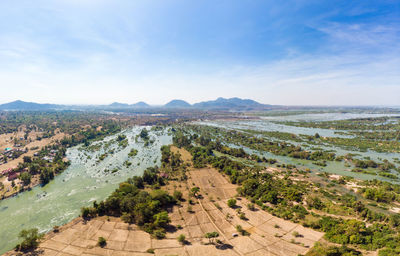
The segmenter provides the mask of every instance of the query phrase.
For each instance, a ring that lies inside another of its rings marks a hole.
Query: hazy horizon
[[[141,101],[154,105],[162,105],[173,99],[182,99],[192,104],[221,97],[228,98],[235,97],[252,99],[264,104],[298,106],[400,106],[400,8],[396,1],[332,1],[328,2],[296,0],[283,2],[265,1],[181,1],[175,0],[153,1],[101,0],[19,1],[3,0],[0,6],[0,104],[18,100],[30,102],[76,105],[108,104],[115,102],[132,104]]]
[[[122,102],[114,101],[103,103],[94,104],[80,103],[71,103],[49,102],[25,101],[20,99],[4,102],[0,102],[0,105],[17,101],[28,102],[28,103],[49,104],[59,105],[72,106],[94,106],[109,105],[113,103],[129,104],[130,105],[142,102],[146,103],[152,107],[161,107],[170,102],[173,100],[182,100],[192,105],[198,103],[202,102],[204,101],[200,101],[190,102],[184,99],[171,99],[163,103],[159,104],[151,104],[147,102],[139,100],[140,101],[132,102]],[[326,108],[333,107],[375,107],[384,108],[389,107],[400,108],[400,104],[396,105],[384,105],[386,104],[378,105],[304,105],[276,104],[272,104],[256,101],[259,103],[267,105],[283,106],[294,107],[328,107]],[[213,101],[217,99],[218,98],[212,98],[214,99],[203,100],[206,101]],[[223,98],[227,98],[222,96],[221,96]]]

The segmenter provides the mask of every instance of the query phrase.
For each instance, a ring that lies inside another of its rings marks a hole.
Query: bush
[[[26,230],[22,230],[19,234],[19,238],[23,238],[24,239],[18,246],[17,244],[17,249],[22,250],[22,251],[34,249],[38,246],[40,241],[43,237],[45,235],[39,233],[37,228],[33,228],[33,229]]]
[[[27,173],[29,172],[24,172],[22,173],[21,173],[19,178],[20,178],[25,186],[29,184],[30,184],[31,180],[31,174]]]
[[[184,234],[180,234],[177,238],[178,242],[180,242],[182,244],[185,242],[186,238]]]
[[[89,218],[91,218],[96,217],[97,213],[97,212],[96,208],[92,207],[82,207],[81,210],[81,216],[86,219]]]
[[[156,227],[160,227],[165,228],[170,223],[170,219],[167,212],[165,211],[161,211],[163,212],[158,213],[153,216],[154,220],[154,224]]]
[[[161,239],[165,238],[165,234],[166,235],[164,230],[162,229],[158,229],[154,231],[153,230],[153,234],[156,239]]]
[[[233,199],[229,199],[227,202],[227,203],[230,208],[234,208],[235,207],[237,202],[236,199],[232,198]]]
[[[252,211],[254,211],[256,209],[254,203],[248,203],[247,206],[248,209]]]
[[[293,236],[297,238],[298,237],[302,237],[302,236],[299,232],[295,231],[292,233]]]
[[[181,201],[182,199],[182,192],[180,191],[175,190],[173,193],[173,196],[176,201]]]
[[[248,233],[247,231],[243,229],[241,225],[236,225],[236,228],[235,226],[237,233],[238,231],[241,235],[245,236],[249,235],[249,231]]]
[[[97,246],[98,244],[98,246],[103,247],[107,244],[106,239],[102,237],[99,237],[98,240]]]
[[[209,243],[213,243],[213,239],[217,238],[218,236],[219,238],[219,233],[214,231],[215,232],[209,232],[205,234],[205,238],[208,238],[209,239]]]

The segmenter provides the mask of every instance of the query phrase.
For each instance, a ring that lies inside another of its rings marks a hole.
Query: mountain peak
[[[164,107],[175,108],[187,108],[192,106],[187,102],[183,100],[177,99],[173,99],[175,100],[171,100],[171,101],[164,105]]]
[[[229,98],[218,97],[216,100],[206,101],[194,104],[193,106],[197,108],[214,109],[223,109],[228,110],[232,109],[239,110],[246,110],[257,109],[265,107],[266,106],[253,100],[247,99],[242,99],[237,97]]]

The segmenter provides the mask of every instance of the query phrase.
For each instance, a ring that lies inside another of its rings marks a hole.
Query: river
[[[160,146],[172,143],[171,137],[165,132],[150,132],[150,138],[155,142],[145,147],[142,142],[135,142],[135,136],[140,133],[141,127],[136,127],[122,132],[128,137],[129,145],[122,150],[114,140],[117,135],[108,137],[101,141],[95,143],[110,144],[106,150],[104,146],[94,152],[82,150],[80,145],[67,150],[67,157],[72,163],[65,171],[48,184],[42,187],[38,186],[29,191],[23,192],[16,196],[0,201],[0,254],[12,249],[17,243],[20,230],[36,227],[42,232],[47,232],[55,226],[67,223],[79,215],[81,207],[90,205],[95,200],[100,201],[106,198],[111,192],[117,188],[119,183],[135,175],[141,175],[146,168],[160,163]],[[102,161],[98,163],[98,156],[109,150],[114,150],[114,154],[108,156]],[[128,158],[128,154],[132,148],[138,149],[138,153],[134,158]],[[127,160],[133,163],[128,168],[122,164]],[[103,171],[113,169],[118,168],[119,172]]]

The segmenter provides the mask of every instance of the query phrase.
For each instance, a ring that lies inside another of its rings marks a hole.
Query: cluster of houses
[[[9,168],[5,170],[4,169],[1,173],[2,176],[9,176],[6,178],[10,181],[17,179],[20,174],[28,171],[28,168],[20,169],[19,169],[15,167],[13,168]]]
[[[0,165],[4,163],[5,163],[4,159],[14,159],[15,155],[16,152],[18,156],[22,154],[27,152],[27,150],[22,148],[5,148],[3,152],[4,153],[0,153]],[[0,172],[0,176],[7,176],[7,179],[10,181],[17,179],[20,174],[26,171],[28,171],[28,168],[21,169],[16,167],[12,168],[9,168]],[[58,152],[59,151],[54,149],[49,151],[49,153],[42,157],[42,160],[44,160],[48,162],[52,162],[56,156]],[[33,156],[37,157],[40,155],[39,152],[35,152]]]
[[[54,150],[50,150],[50,152],[45,156],[41,158],[44,160],[50,162],[52,162],[57,154],[58,150],[52,149]],[[34,156],[38,156],[39,154],[37,151],[34,155]]]
[[[0,153],[0,165],[6,162],[6,160],[11,160],[15,158],[20,156],[22,154],[27,152],[27,149],[22,148],[18,147],[12,148],[6,147],[2,153]]]

